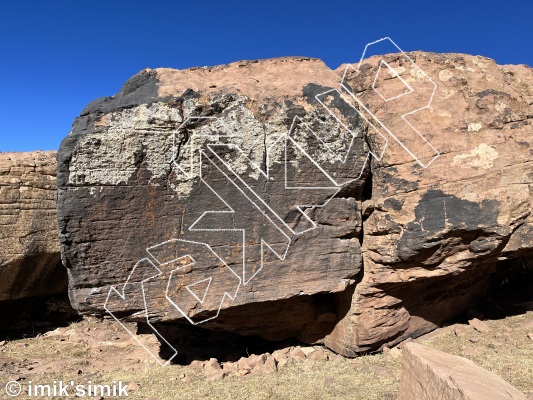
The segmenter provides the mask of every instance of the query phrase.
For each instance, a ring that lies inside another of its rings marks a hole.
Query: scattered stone
[[[222,364],[222,367],[224,371],[225,372],[229,374],[236,373],[240,370],[239,369],[238,364],[235,362],[227,362]]]
[[[329,356],[327,352],[321,349],[318,349],[308,355],[307,358],[308,359],[312,361],[327,361],[329,358]]]
[[[456,324],[453,329],[454,332],[457,337],[463,336],[472,332],[473,328],[470,325]]]
[[[205,361],[197,360],[193,360],[190,364],[191,367],[196,368],[202,368],[206,365]]]
[[[508,351],[508,347],[503,341],[497,340],[495,340],[491,342],[491,343],[493,351],[497,353],[498,354],[502,354]]]
[[[302,348],[295,347],[297,348],[292,349],[289,353],[290,358],[294,360],[302,360],[306,359],[306,355],[305,354],[301,349]]]
[[[225,373],[222,368],[218,362],[216,358],[211,358],[206,364],[204,368],[204,371],[208,381],[214,381],[222,379],[225,377]]]
[[[533,333],[528,333],[527,337],[528,336],[533,342]]]
[[[205,363],[205,367],[211,366],[216,368],[220,368],[220,364],[216,358],[210,358],[206,364]]]
[[[206,377],[208,381],[216,381],[220,380],[224,378],[226,374],[225,373],[222,369],[218,369],[211,367],[205,369],[205,371]]]
[[[128,383],[127,388],[128,391],[136,391],[140,389],[140,385],[134,382],[130,382],[132,383]]]
[[[276,362],[273,357],[269,356],[263,364],[259,364],[254,367],[252,371],[252,374],[267,374],[276,372],[277,370]]]
[[[257,355],[253,354],[248,357],[248,364],[250,369],[252,369],[259,365],[264,365],[265,362],[267,358],[267,355],[265,354]]]
[[[400,348],[396,347],[390,350],[387,355],[392,358],[394,359],[398,359],[400,358],[402,354],[402,350]]]
[[[289,348],[286,348],[282,349],[276,350],[271,354],[278,363],[283,359],[287,359],[290,349]]]
[[[238,369],[241,370],[250,370],[254,368],[250,365],[249,359],[245,357],[241,357],[237,362]]]
[[[516,364],[507,364],[502,367],[502,375],[506,378],[510,380],[511,379],[515,376],[516,372],[521,369],[521,366],[520,366]]]
[[[314,347],[309,347],[305,346],[303,347],[299,347],[306,356],[307,357],[316,350]]]
[[[487,333],[491,331],[491,328],[484,322],[476,318],[472,318],[474,319],[469,320],[469,325],[473,327],[476,330],[481,333]]]
[[[4,340],[2,341],[0,341],[0,347],[2,347],[6,345],[6,341]]]
[[[289,363],[289,359],[288,358],[284,358],[278,361],[277,362],[277,368],[279,369],[283,367]]]
[[[433,400],[437,399],[454,400],[526,400],[525,396],[501,377],[480,367],[466,358],[448,354],[416,343],[411,343],[404,347],[404,351],[398,400]]]

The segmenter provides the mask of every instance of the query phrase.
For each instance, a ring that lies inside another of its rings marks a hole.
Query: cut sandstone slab
[[[468,359],[438,351],[416,343],[409,343],[404,346],[403,352],[402,369],[398,400],[433,400],[437,399],[452,400],[526,400],[526,396],[519,391],[499,376],[480,367]]]

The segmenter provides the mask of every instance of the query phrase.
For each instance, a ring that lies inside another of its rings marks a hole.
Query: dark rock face
[[[2,277],[0,281],[0,301],[15,300],[52,294],[66,291],[67,279],[65,269],[61,264],[57,229],[56,192],[56,169],[55,152],[31,152],[27,153],[0,153],[0,273]]]
[[[495,200],[484,200],[479,203],[461,199],[451,195],[446,195],[440,190],[427,190],[414,210],[416,220],[407,224],[405,232],[401,237],[396,250],[399,258],[404,262],[423,260],[425,254],[429,258],[436,252],[441,245],[440,241],[435,243],[431,239],[438,237],[443,231],[448,230],[463,241],[470,241],[470,248],[475,252],[481,252],[488,249],[496,250],[500,241],[496,240],[489,240],[484,236],[480,237],[480,233],[493,226],[497,226],[497,217],[499,213],[499,202]],[[435,259],[436,267],[439,263],[439,259]],[[452,213],[448,215],[448,210],[452,210]]]
[[[58,202],[62,255],[70,277],[70,296],[75,307],[83,313],[101,313],[107,310],[132,320],[144,320],[146,308],[152,322],[181,321],[277,339],[298,335],[309,340],[324,338],[335,319],[332,300],[323,295],[341,292],[354,282],[362,267],[359,242],[362,178],[367,152],[362,135],[354,139],[315,99],[304,96],[301,89],[320,81],[324,91],[340,85],[337,78],[321,61],[305,59],[282,59],[187,71],[159,70],[141,72],[114,98],[91,104],[76,122],[71,135],[65,139],[58,154]],[[356,116],[349,127],[353,132],[363,128]],[[246,77],[225,82],[227,74]],[[348,153],[350,162],[344,162],[343,153]]]
[[[318,60],[293,58],[234,63],[226,66],[179,71],[166,69],[146,70],[131,79],[116,96],[91,103],[77,120],[58,153],[58,210],[62,257],[69,271],[69,294],[75,308],[86,314],[110,312],[119,320],[200,324],[204,327],[279,340],[294,335],[307,342],[323,341],[329,348],[348,356],[425,333],[471,306],[489,289],[512,260],[533,255],[531,139],[532,135],[533,73],[526,66],[502,67],[483,57],[413,53],[417,67],[404,57],[393,54],[385,57],[390,77],[377,56],[363,61],[361,68],[345,67],[333,72]],[[402,82],[422,97],[401,89]]]

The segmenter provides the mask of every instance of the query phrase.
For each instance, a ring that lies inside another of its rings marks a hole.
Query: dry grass
[[[399,361],[387,360],[384,355],[360,357],[356,364],[348,360],[341,360],[317,362],[306,361],[289,365],[277,373],[259,376],[248,375],[240,377],[230,377],[214,382],[207,382],[202,370],[192,370],[186,367],[172,366],[164,368],[146,368],[140,373],[125,373],[102,376],[102,381],[117,379],[137,383],[141,387],[129,396],[133,399],[195,399],[209,398],[214,399],[245,399],[249,400],[278,399],[308,400],[313,399],[359,399],[363,400],[385,399],[387,393],[396,391],[399,383]],[[388,367],[391,376],[379,376],[373,371],[372,366]],[[181,373],[185,373],[190,382],[182,382],[179,377]]]
[[[45,384],[60,380],[82,384],[89,382],[107,384],[120,380],[131,385],[128,398],[168,400],[181,399],[284,399],[301,400],[322,399],[383,400],[394,399],[399,385],[401,360],[384,354],[363,356],[353,360],[336,357],[329,361],[315,362],[307,360],[303,362],[293,362],[282,368],[277,373],[265,375],[230,376],[215,382],[207,381],[202,369],[186,366],[172,365],[162,368],[146,356],[143,350],[126,336],[114,325],[95,321],[74,324],[65,330],[70,334],[45,336],[11,341],[0,347],[0,399],[4,395],[2,382],[19,378],[23,384],[29,380]],[[533,327],[524,325],[533,321],[533,312],[485,322],[492,328],[487,334],[472,330],[458,337],[452,331],[433,339],[421,339],[421,343],[446,352],[467,357],[487,369],[501,376],[524,393],[533,392],[533,341],[526,335],[533,331]],[[87,330],[96,335],[90,338]]]
[[[13,379],[21,379],[23,386],[30,380],[43,384],[51,384],[54,380],[66,382],[108,384],[120,380],[136,390],[128,390],[130,399],[156,399],[160,400],[189,399],[245,399],[249,400],[270,399],[350,399],[361,400],[388,399],[397,389],[399,383],[400,361],[384,355],[364,356],[351,360],[337,356],[328,361],[293,361],[274,374],[262,375],[229,376],[220,381],[208,382],[202,369],[176,365],[161,367],[147,356],[139,346],[125,342],[118,342],[116,347],[106,342],[105,346],[97,346],[86,340],[76,343],[77,337],[57,335],[10,341],[0,348],[0,361],[12,360],[15,368],[9,371],[0,371],[0,392],[3,383]],[[74,324],[66,331],[78,330],[83,339],[85,326]],[[94,329],[115,329],[114,325],[98,327],[96,322]]]

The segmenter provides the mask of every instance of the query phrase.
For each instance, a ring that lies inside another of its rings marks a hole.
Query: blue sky
[[[358,61],[365,44],[386,36],[391,37],[404,51],[421,50],[440,52],[457,52],[488,56],[503,64],[533,64],[533,31],[532,27],[533,1],[414,1],[404,2],[381,0],[355,1],[223,1],[144,1],[92,0],[2,1],[0,7],[0,151],[20,151],[57,149],[62,138],[67,135],[74,119],[92,99],[117,93],[125,81],[143,68],[171,67],[181,69],[193,66],[216,65],[239,60],[294,55],[301,55],[322,58],[332,69],[344,62]]]

